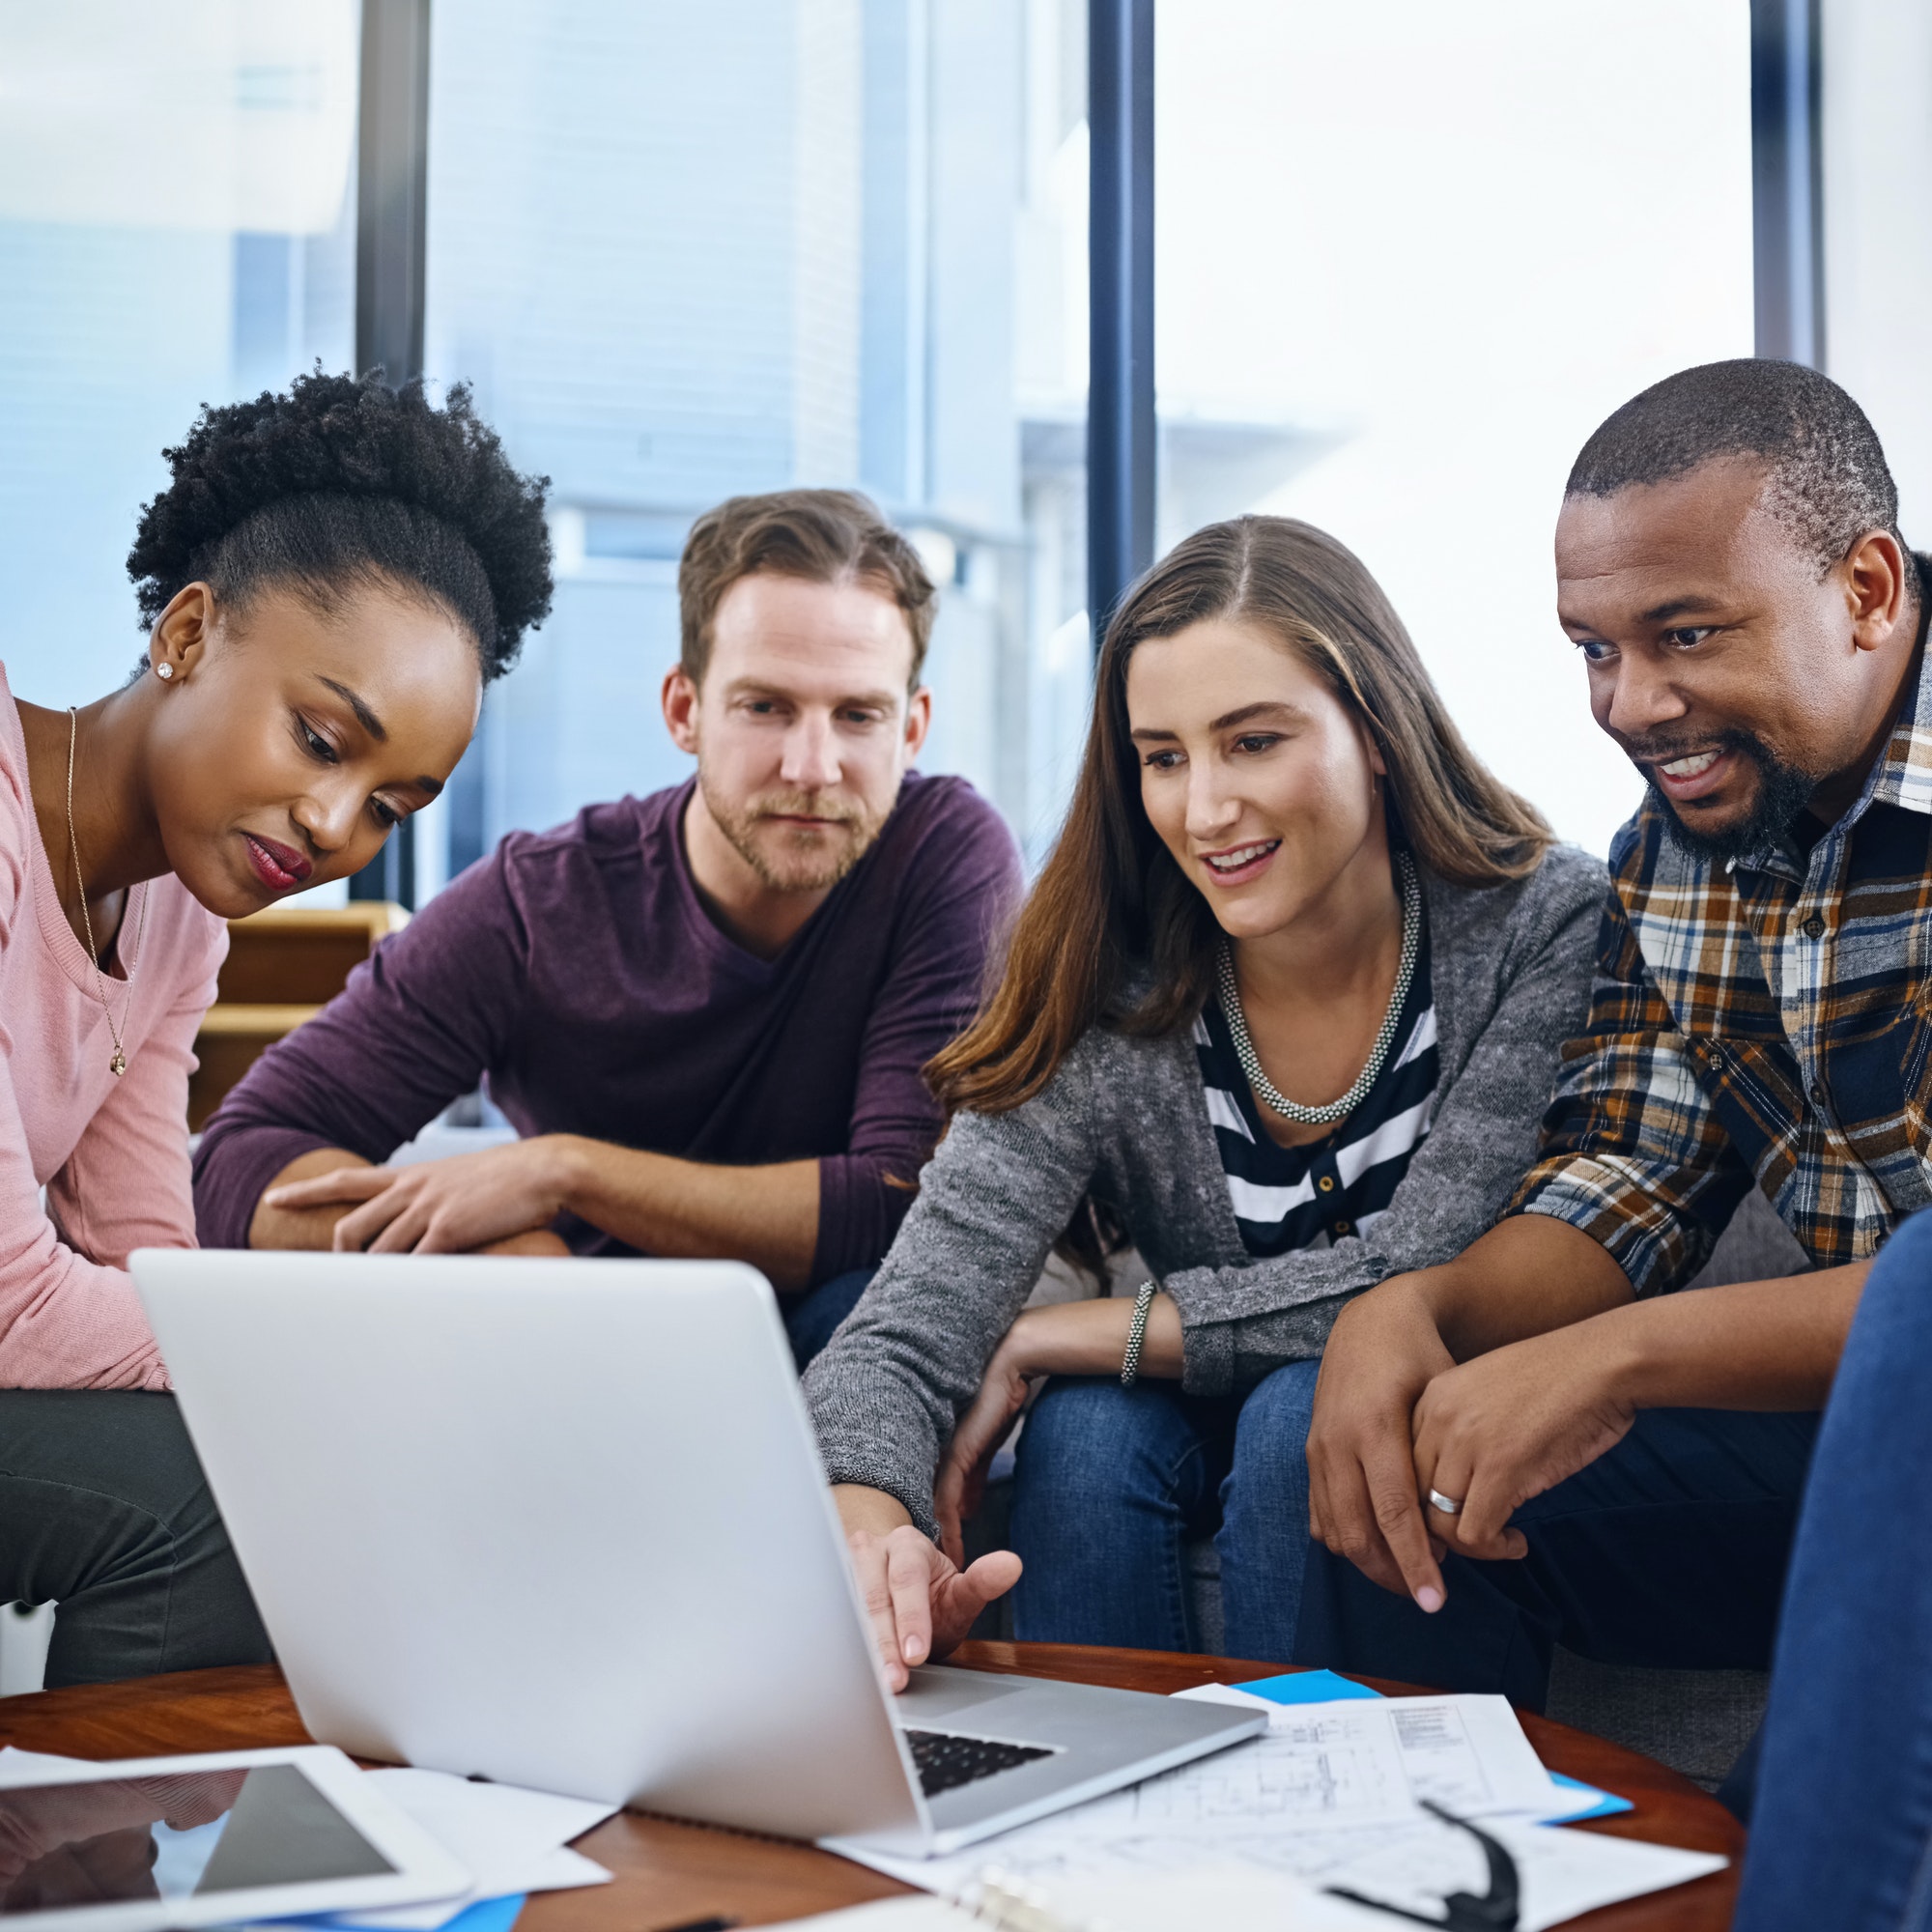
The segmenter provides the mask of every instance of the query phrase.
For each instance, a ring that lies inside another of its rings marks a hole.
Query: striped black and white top
[[[1267,1134],[1217,1000],[1210,998],[1193,1029],[1207,1103],[1239,1232],[1248,1253],[1261,1258],[1331,1245],[1334,1240],[1364,1233],[1386,1208],[1433,1118],[1439,1073],[1428,939],[1425,934],[1389,1059],[1362,1102],[1323,1139],[1295,1148],[1283,1148]]]

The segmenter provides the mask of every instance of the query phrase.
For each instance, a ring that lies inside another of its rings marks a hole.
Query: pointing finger
[[[908,1678],[900,1649],[888,1576],[888,1557],[885,1544],[869,1533],[853,1534],[848,1543],[855,1576],[889,1686],[895,1690],[903,1688]]]
[[[1324,1507],[1325,1544],[1335,1553],[1350,1562],[1376,1584],[1397,1595],[1407,1594],[1406,1581],[1377,1523],[1361,1463],[1352,1460],[1335,1474]]]
[[[887,1540],[887,1577],[899,1658],[906,1666],[925,1662],[932,1649],[931,1593],[936,1550],[917,1529],[907,1526],[894,1530]]]
[[[1414,1489],[1412,1460],[1403,1445],[1378,1444],[1374,1466],[1365,1471],[1375,1518],[1407,1592],[1426,1612],[1435,1613],[1447,1598],[1443,1578],[1430,1547],[1430,1534]]]

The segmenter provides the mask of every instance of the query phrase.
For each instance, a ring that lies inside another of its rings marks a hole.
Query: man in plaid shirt
[[[1755,359],[1689,370],[1641,394],[1604,423],[1577,461],[1557,528],[1558,618],[1586,661],[1593,713],[1650,782],[1644,805],[1615,839],[1589,1031],[1567,1049],[1539,1160],[1492,1232],[1451,1264],[1388,1280],[1345,1310],[1327,1346],[1309,1441],[1313,1529],[1297,1658],[1542,1703],[1553,1643],[1609,1662],[1686,1667],[1765,1667],[1811,1439],[1872,1256],[1900,1219],[1932,1200],[1926,1065],[1932,1047],[1932,684],[1921,668],[1927,588],[1896,527],[1896,491],[1875,434],[1852,398],[1816,371]],[[1814,1272],[1680,1293],[1750,1186],[1763,1193],[1809,1256]]]

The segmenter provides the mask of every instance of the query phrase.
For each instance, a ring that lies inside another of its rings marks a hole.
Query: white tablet
[[[66,1762],[22,1766],[0,1783],[0,1932],[147,1932],[419,1903],[460,1895],[471,1883],[463,1867],[332,1746],[122,1760],[99,1764]]]

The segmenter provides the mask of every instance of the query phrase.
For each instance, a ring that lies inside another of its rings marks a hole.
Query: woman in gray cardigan
[[[1182,1543],[1219,1525],[1227,1647],[1242,1657],[1291,1656],[1309,1523],[1304,1448],[1319,1356],[1347,1300],[1389,1277],[1448,1260],[1487,1228],[1528,1165],[1563,1041],[1582,1029],[1605,876],[1601,864],[1568,848],[1463,746],[1397,615],[1359,561],[1333,539],[1289,519],[1243,517],[1190,536],[1130,591],[1107,631],[1086,758],[1065,825],[1019,920],[1003,980],[978,1023],[927,1069],[954,1118],[876,1280],[808,1374],[804,1387],[891,1678],[956,1642],[983,1604],[1019,1580],[1015,1626],[1024,1637],[1191,1649]],[[1021,1312],[1050,1248],[1069,1232],[1123,1235],[1151,1275],[1139,1293]],[[959,1527],[1031,1384],[1050,1377],[1019,1441],[1012,1554],[1000,1551],[960,1572]]]

